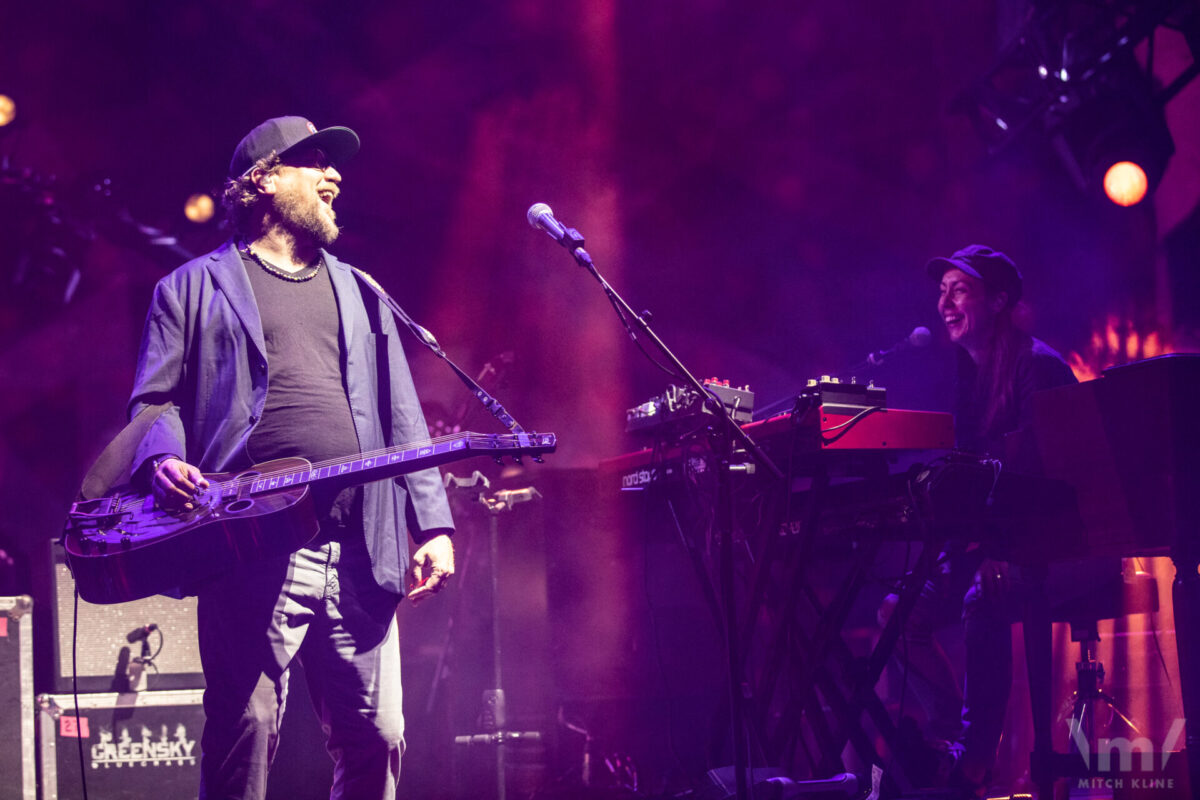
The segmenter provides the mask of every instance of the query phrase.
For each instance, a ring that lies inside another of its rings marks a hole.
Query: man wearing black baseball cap
[[[295,150],[311,147],[321,149],[333,165],[341,165],[358,152],[360,145],[359,137],[349,128],[337,126],[318,130],[314,124],[303,117],[287,116],[267,120],[250,131],[235,148],[228,175],[232,178],[246,175],[260,158],[267,157],[273,152],[282,157]]]
[[[356,271],[327,252],[339,232],[333,207],[342,189],[339,168],[359,150],[359,137],[347,127],[318,128],[303,117],[269,119],[243,137],[231,159],[224,200],[233,237],[219,249],[185,264],[158,282],[142,340],[129,412],[168,402],[138,447],[134,463],[160,507],[186,516],[208,485],[204,473],[235,472],[272,459],[301,456],[313,464],[430,438],[393,318]],[[313,482],[309,490],[319,532],[297,552],[244,562],[198,578],[200,650],[205,679],[201,798],[263,798],[288,688],[289,666],[300,658],[335,762],[333,797],[394,798],[404,742],[396,606],[405,593],[416,602],[440,590],[453,573],[452,520],[437,468],[359,487]],[[411,560],[418,586],[406,587],[410,535],[418,547]]]

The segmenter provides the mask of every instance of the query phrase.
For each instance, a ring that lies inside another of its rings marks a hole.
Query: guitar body
[[[68,530],[62,541],[81,597],[90,603],[103,604],[127,601],[178,589],[181,582],[192,583],[230,568],[237,563],[292,553],[314,538],[319,529],[306,484],[270,493],[251,495],[247,490],[225,498],[199,498],[195,510],[173,513],[158,508],[146,494],[118,493],[91,503],[105,503],[121,514],[110,527],[101,519],[97,528]],[[261,464],[238,474],[206,474],[211,486],[229,482],[248,488],[250,479],[263,472],[306,469],[310,464],[302,458],[287,458]]]
[[[208,474],[209,488],[195,497],[193,511],[170,512],[157,507],[152,496],[121,490],[100,498],[76,502],[68,514],[62,542],[81,597],[93,604],[117,603],[184,588],[239,563],[291,553],[313,539],[319,530],[308,488],[319,481],[334,489],[387,479],[478,455],[493,457],[530,455],[536,460],[556,449],[555,434],[479,434],[466,432],[313,464],[301,457],[268,461],[236,474]]]

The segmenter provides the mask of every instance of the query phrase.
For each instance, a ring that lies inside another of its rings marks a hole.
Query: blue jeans
[[[287,696],[289,666],[297,656],[304,665],[310,691],[335,765],[331,798],[394,800],[404,745],[399,645],[395,612],[399,598],[379,588],[373,579],[365,545],[332,542],[303,549],[287,557],[242,565],[200,591],[198,616],[201,658],[207,686],[204,696],[206,719],[202,740],[200,799],[205,800],[260,800],[265,796],[268,771],[275,754]]]

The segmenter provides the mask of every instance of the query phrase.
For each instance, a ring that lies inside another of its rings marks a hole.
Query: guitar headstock
[[[557,447],[557,443],[555,434],[551,433],[540,434],[534,433],[528,435],[532,442],[525,450],[525,454],[530,455],[533,461],[537,463],[544,463],[543,455],[555,452]]]
[[[522,464],[521,456],[530,456],[535,463],[544,463],[543,455],[556,451],[557,441],[554,433],[522,433],[497,435],[489,437],[490,441],[489,447],[495,450],[493,457],[497,464],[503,464],[505,456],[511,458],[514,464]]]

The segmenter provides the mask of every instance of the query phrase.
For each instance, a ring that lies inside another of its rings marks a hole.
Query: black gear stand
[[[650,360],[657,362],[643,347],[639,334],[645,337],[666,360],[669,366],[659,365],[696,391],[714,416],[710,437],[718,465],[718,497],[715,520],[720,535],[719,558],[719,583],[724,612],[724,633],[726,650],[737,800],[749,800],[748,782],[749,762],[746,722],[747,683],[743,673],[743,660],[740,652],[734,581],[732,475],[734,471],[746,471],[746,464],[734,464],[734,454],[745,454],[777,481],[783,481],[784,475],[732,418],[725,407],[680,361],[651,328],[649,312],[638,314],[613,289],[595,268],[591,257],[583,247],[584,239],[577,230],[562,225],[555,219],[549,207],[539,203],[530,208],[526,217],[533,228],[543,230],[567,249],[577,263],[591,274],[601,286],[630,337]]]
[[[510,512],[514,505],[542,497],[535,487],[516,490],[500,490],[489,496],[480,493],[476,499],[487,511],[489,518],[490,580],[492,616],[493,688],[484,691],[483,700],[484,707],[481,717],[484,733],[455,736],[455,745],[495,745],[495,759],[496,800],[506,800],[506,745],[521,741],[541,741],[540,731],[515,731],[507,729],[506,699],[502,679],[502,665],[499,587],[499,541],[498,518],[501,513]]]

